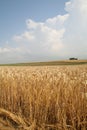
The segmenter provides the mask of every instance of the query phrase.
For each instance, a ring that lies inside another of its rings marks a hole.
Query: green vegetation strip
[[[26,63],[22,63],[8,64],[0,64],[0,66],[51,66],[64,65],[80,65],[87,64],[87,60],[82,60],[84,61],[80,60],[82,61],[77,60],[79,61],[56,61],[42,62],[36,62]]]

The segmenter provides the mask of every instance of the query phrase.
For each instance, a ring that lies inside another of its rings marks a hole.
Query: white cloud
[[[16,52],[21,52],[21,49],[19,48],[5,47],[0,47],[0,53],[11,53],[15,52],[18,53]]]
[[[69,12],[73,9],[73,5],[71,1],[69,1],[65,3],[65,9],[68,13]]]
[[[7,48],[0,48],[0,53],[3,53],[11,51]]]
[[[81,14],[81,12],[83,16],[86,12],[86,16],[87,14],[87,0],[71,0],[65,3],[65,10],[70,13],[73,12],[71,13],[76,13],[77,15],[77,13]]]
[[[70,15],[67,21],[65,26],[66,30],[64,37],[64,41],[65,47],[64,52],[66,52],[68,56],[70,55],[74,56],[72,55],[75,55],[82,58],[87,58],[87,41],[86,43],[87,39],[87,0],[73,0],[69,1],[67,4],[66,2],[66,7],[65,7],[69,14]]]
[[[50,56],[54,55],[63,48],[63,42],[62,44],[63,35],[65,31],[64,27],[61,28],[61,29],[53,27],[53,26],[58,26],[58,23],[56,22],[59,21],[59,24],[63,24],[64,20],[66,20],[66,17],[68,17],[68,15],[63,15],[65,16],[58,16],[54,18],[53,17],[53,22],[52,19],[49,19],[47,20],[43,23],[39,22],[35,22],[35,21],[29,19],[26,23],[27,23],[27,28],[28,30],[20,35],[14,36],[14,39],[15,41],[20,43],[20,42],[24,43],[24,46],[30,50],[31,50],[32,54],[36,56],[37,55],[43,55],[47,56],[52,55]],[[57,21],[55,21],[54,25],[53,24],[54,19],[58,20]],[[50,27],[49,25],[48,23],[50,23]]]
[[[43,26],[45,24],[40,22],[39,23],[34,21],[30,19],[27,19],[26,22],[27,28],[30,29],[35,29],[39,27],[39,26]]]
[[[58,27],[57,29],[57,26],[59,26],[63,25],[64,21],[66,21],[66,19],[67,19],[69,15],[67,14],[63,16],[60,15],[53,18],[48,19],[44,22],[43,23],[39,22],[34,22],[36,21],[30,20],[30,19],[26,21],[27,27],[28,30],[20,35],[14,36],[14,40],[18,42],[28,41],[27,42],[27,47],[31,49],[32,51],[32,53],[36,53],[40,52],[42,54],[48,55],[50,53],[54,53],[60,51],[63,47],[62,41],[63,35],[65,31],[65,28],[64,27],[60,28]]]
[[[26,41],[30,41],[34,40],[34,34],[33,36],[32,32],[25,31],[23,34],[19,35],[16,35],[12,38],[16,41],[19,42],[24,41],[22,42]]]
[[[13,47],[0,47],[0,63],[12,63],[21,62],[25,62],[27,57],[28,60],[28,58],[31,54],[30,50],[28,50],[30,49],[23,46],[20,46],[15,48]]]
[[[49,27],[50,24],[50,27],[57,25],[56,26],[57,29],[57,26],[62,25],[63,25],[66,20],[68,19],[69,15],[70,14],[66,14],[64,15],[58,15],[55,17],[47,19],[46,22]]]

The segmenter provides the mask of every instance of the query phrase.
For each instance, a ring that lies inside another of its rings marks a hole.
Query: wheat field
[[[31,66],[11,67],[13,66],[5,67],[1,66],[0,69],[0,130],[87,130],[87,65],[79,65],[75,66],[47,66],[29,67]]]

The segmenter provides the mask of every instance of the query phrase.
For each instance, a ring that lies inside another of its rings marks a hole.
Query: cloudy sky
[[[38,61],[59,60],[67,59],[70,57],[77,57],[80,59],[87,59],[87,0],[0,0],[0,63],[8,63],[27,62]]]

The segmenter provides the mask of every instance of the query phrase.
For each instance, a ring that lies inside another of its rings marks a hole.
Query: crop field
[[[87,65],[72,65],[58,66],[53,66],[4,66],[0,66],[0,130],[87,130]]]

